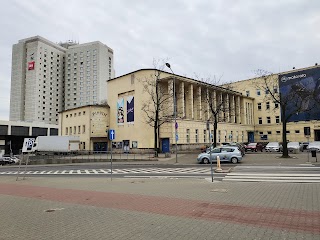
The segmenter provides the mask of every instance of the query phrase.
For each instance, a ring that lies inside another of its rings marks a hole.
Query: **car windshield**
[[[299,146],[299,142],[289,142],[287,146],[288,146],[288,147]]]
[[[275,147],[279,146],[279,143],[275,142],[271,142],[266,145],[270,147]]]
[[[320,146],[320,142],[310,142],[309,144],[309,148],[316,146],[316,147]]]

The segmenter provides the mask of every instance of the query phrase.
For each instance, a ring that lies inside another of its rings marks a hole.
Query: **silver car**
[[[287,147],[289,152],[290,151],[303,151],[303,145],[301,143],[297,142],[288,142]]]
[[[199,154],[197,158],[198,163],[202,163],[207,164],[211,162],[216,162],[217,160],[217,156],[219,156],[221,162],[231,162],[235,164],[242,160],[242,154],[238,147],[234,146],[225,146],[221,147],[217,147],[211,150],[211,155],[209,149],[207,152]],[[209,160],[210,158],[210,154],[211,156],[211,160]]]
[[[282,145],[278,143],[280,142],[270,142],[266,145],[265,150],[267,152],[278,152],[282,151]]]

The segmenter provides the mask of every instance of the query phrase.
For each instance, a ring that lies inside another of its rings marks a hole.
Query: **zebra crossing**
[[[112,174],[117,174],[121,175],[132,174],[136,175],[143,174],[176,174],[180,175],[199,174],[210,175],[210,169],[206,168],[126,168],[124,169],[113,169]],[[111,174],[111,170],[111,169],[74,169],[72,170],[51,170],[39,171],[41,170],[20,171],[19,174],[30,175],[96,175]],[[18,171],[5,171],[0,173],[0,175],[13,175],[18,174]]]
[[[264,166],[258,167],[242,167],[236,166],[233,172],[229,173],[224,177],[222,181],[237,182],[265,182],[300,183],[320,183],[320,168],[312,166],[311,167],[305,166],[307,167],[277,167],[273,166],[268,167]]]

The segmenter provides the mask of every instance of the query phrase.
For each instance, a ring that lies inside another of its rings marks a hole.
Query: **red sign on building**
[[[31,61],[33,62],[28,62],[28,70],[34,70],[35,62],[36,61]]]

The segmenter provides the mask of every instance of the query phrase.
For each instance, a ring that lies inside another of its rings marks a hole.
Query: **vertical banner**
[[[119,98],[117,102],[117,124],[119,125],[123,125],[124,123],[124,100],[123,98]]]
[[[133,124],[134,122],[134,96],[128,96],[127,99],[127,123],[129,124]]]

